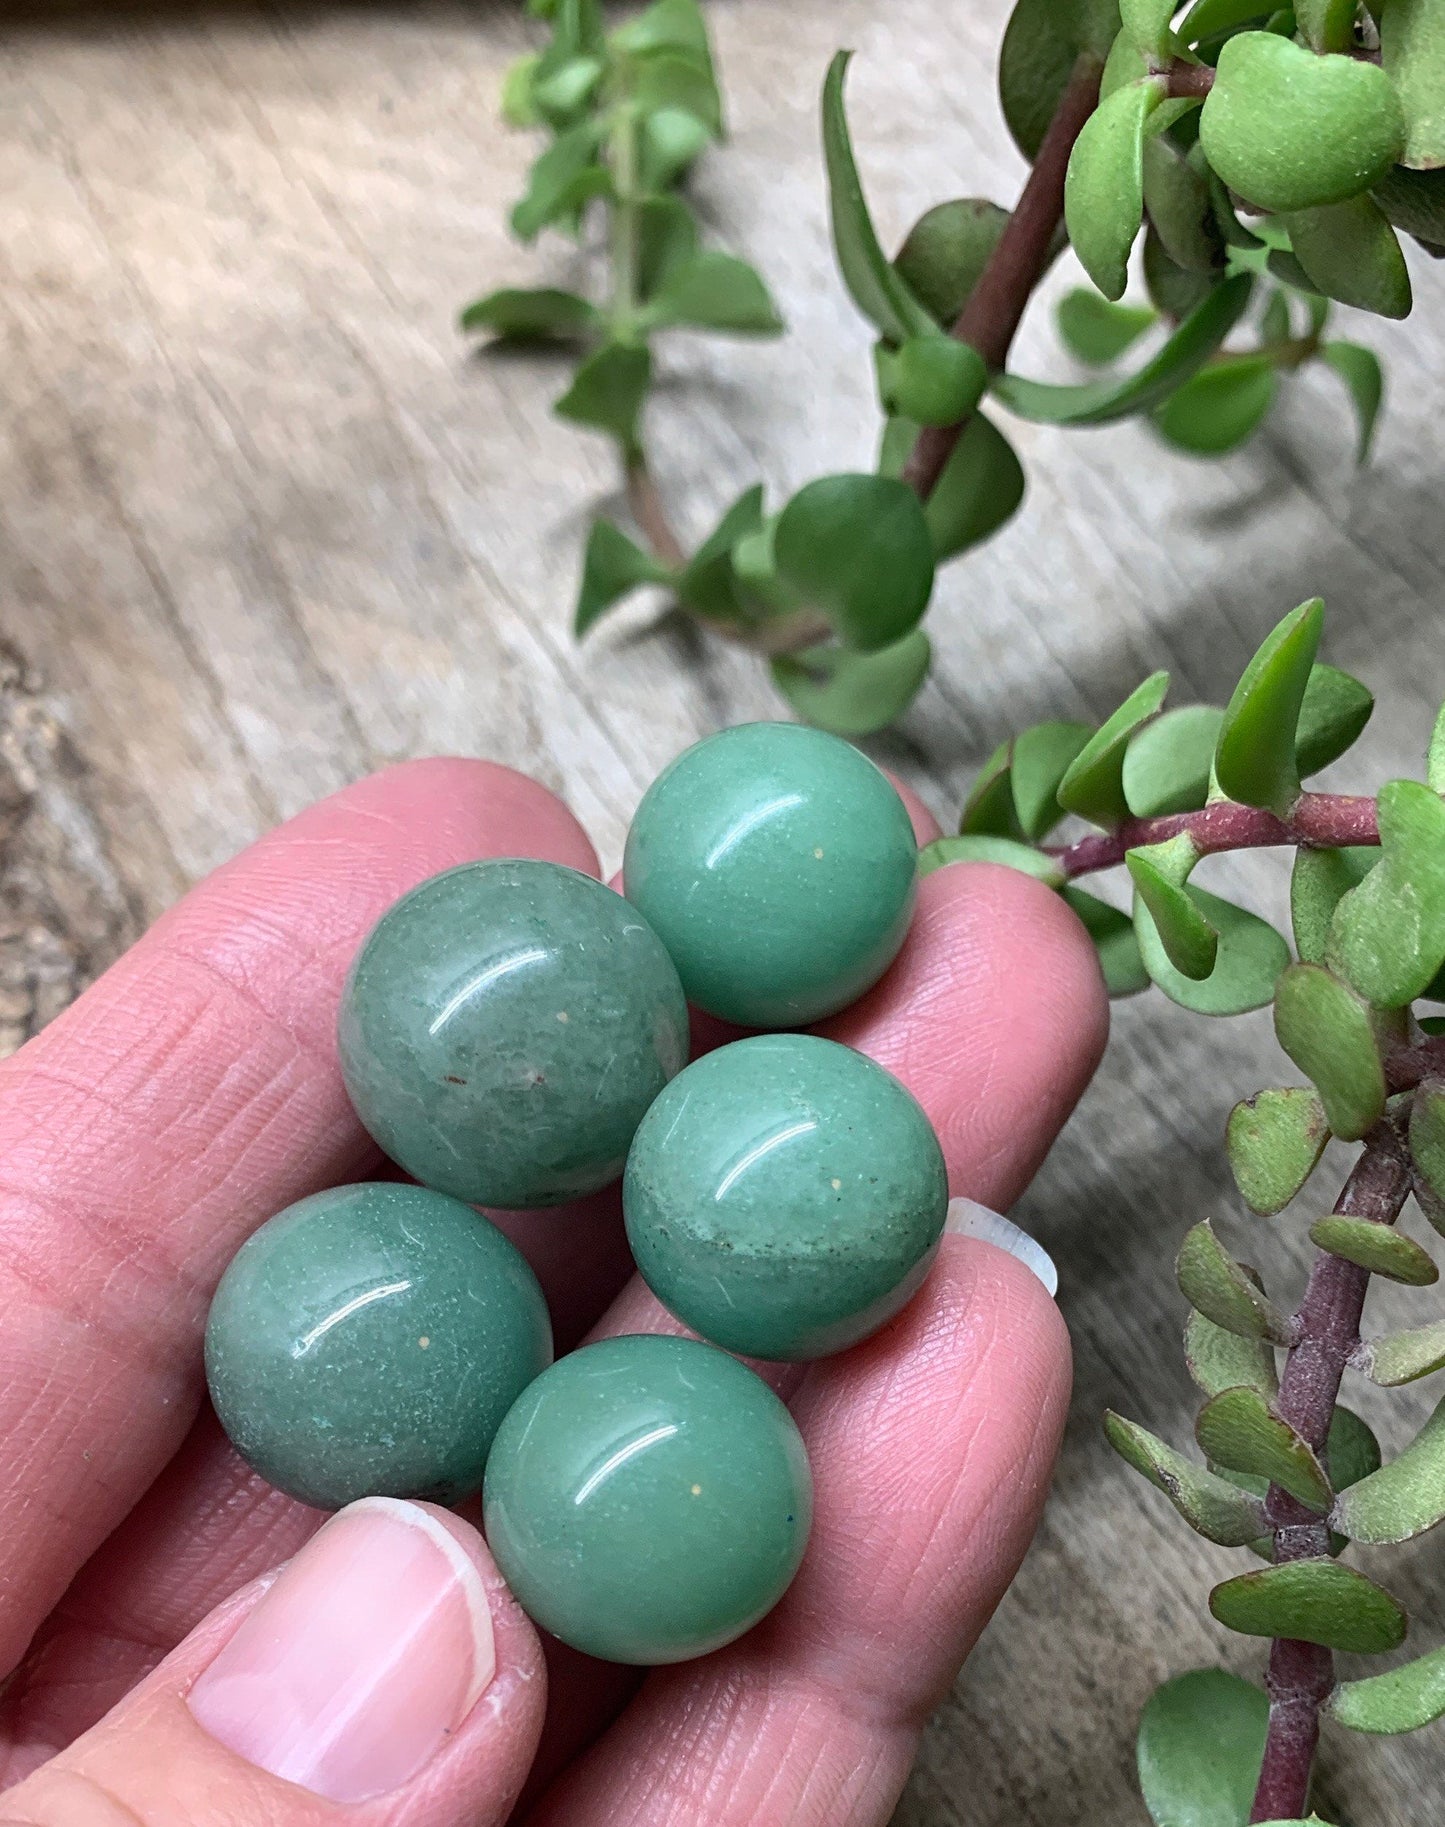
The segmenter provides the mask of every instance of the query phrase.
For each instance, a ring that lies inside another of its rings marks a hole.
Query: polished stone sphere
[[[624,890],[656,931],[677,965],[689,1001],[711,1014],[750,1028],[804,1027],[854,1002],[883,974],[903,943],[914,902],[917,846],[908,813],[893,786],[871,760],[837,737],[798,724],[758,723],[722,731],[687,750],[660,775],[643,798],[629,832],[624,861]]]
[[[947,1167],[931,1122],[908,1090],[879,1065],[854,1050],[810,1034],[768,1034],[726,1045],[689,1065],[656,1100],[636,1134],[623,1183],[628,1238],[642,1277],[666,1307],[696,1332],[729,1350],[764,1359],[806,1360],[836,1352],[868,1336],[897,1312],[920,1286],[940,1239],[948,1204]]]
[[[555,1205],[595,1191],[620,1176],[632,1135],[651,1101],[688,1058],[688,1016],[677,971],[650,925],[626,900],[592,878],[560,865],[530,860],[495,860],[460,866],[419,885],[384,915],[357,957],[344,990],[338,1037],[345,1084],[362,1123],[390,1157],[421,1183],[473,1203],[510,1209]]]
[[[811,1525],[811,1480],[803,1442],[785,1406],[752,1371],[724,1353],[691,1339],[631,1335],[594,1343],[560,1360],[526,1389],[503,1423],[488,1467],[484,1498],[486,1535],[497,1564],[524,1609],[541,1627],[580,1651],[613,1661],[648,1665],[674,1662],[709,1653],[741,1635],[777,1603],[798,1569]]]
[[[206,1334],[206,1366],[212,1401],[225,1430],[245,1460],[272,1484],[307,1504],[334,1510],[368,1494],[453,1502],[479,1489],[493,1436],[513,1401],[552,1359],[551,1329],[543,1293],[522,1254],[485,1217],[445,1195],[405,1184],[375,1183],[341,1187],[301,1200],[267,1222],[243,1245],[217,1286]]]

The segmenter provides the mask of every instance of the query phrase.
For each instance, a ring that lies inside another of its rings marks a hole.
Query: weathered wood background
[[[569,275],[566,248],[517,249],[502,224],[531,148],[495,121],[500,74],[527,38],[517,5],[32,5],[0,20],[0,897],[0,1046],[17,1045],[198,876],[310,799],[390,759],[448,749],[530,767],[569,798],[615,862],[628,815],[653,771],[695,735],[779,707],[753,663],[636,613],[579,653],[566,630],[581,529],[611,484],[607,450],[546,416],[560,376],[545,360],[470,360],[452,328],[458,304],[493,284]],[[941,663],[918,706],[879,751],[946,814],[984,753],[1021,718],[1104,713],[1150,667],[1171,665],[1181,698],[1221,696],[1267,625],[1316,589],[1331,601],[1330,657],[1362,673],[1389,705],[1360,753],[1372,780],[1417,766],[1444,675],[1438,575],[1445,552],[1445,271],[1417,263],[1420,305],[1407,327],[1354,326],[1388,357],[1393,390],[1375,465],[1355,473],[1344,406],[1328,376],[1303,380],[1251,450],[1218,467],[1166,455],[1138,426],[1075,435],[1019,426],[1032,492],[1018,520],[947,579],[933,621]],[[1287,1070],[1260,1018],[1212,1027],[1148,997],[1119,1009],[1112,1057],[1024,1209],[1057,1257],[1079,1357],[1075,1418],[1049,1520],[1016,1588],[933,1728],[898,1820],[912,1827],[1051,1827],[1143,1821],[1131,1778],[1133,1720],[1162,1674],[1220,1657],[1256,1665],[1201,1612],[1213,1564],[1102,1447],[1097,1416],[1107,1402],[1181,1438],[1191,1412],[1169,1262],[1187,1224],[1217,1214],[1267,1273],[1299,1274],[1301,1223],[1251,1226],[1230,1194],[1217,1139],[1232,1099]],[[819,77],[840,41],[858,47],[852,101],[871,193],[890,235],[947,193],[1014,195],[1022,168],[1001,128],[991,74],[1004,0],[714,0],[735,136],[700,180],[708,219],[769,274],[792,327],[786,342],[757,347],[675,339],[656,425],[661,470],[681,521],[693,533],[760,472],[780,491],[823,469],[866,465],[874,436],[866,333],[834,282],[814,120]],[[1396,1743],[1329,1740],[1322,1812],[1353,1827],[1405,1827],[1440,1817],[1445,1732]],[[1445,1632],[1439,1543],[1389,1560],[1425,1645]],[[1279,907],[1277,858],[1216,872]],[[1019,360],[1059,368],[1046,321],[1031,322]],[[1397,1441],[1426,1399],[1369,1403]]]

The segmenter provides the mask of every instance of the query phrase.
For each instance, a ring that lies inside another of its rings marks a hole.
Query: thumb
[[[1,1827],[334,1827],[342,1817],[354,1827],[501,1827],[511,1809],[535,1752],[545,1701],[545,1676],[537,1636],[510,1597],[475,1528],[433,1506],[371,1497],[337,1514],[276,1574],[255,1583],[217,1610],[107,1718],[0,1800]]]

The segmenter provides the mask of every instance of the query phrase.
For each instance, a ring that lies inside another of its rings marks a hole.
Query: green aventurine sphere
[[[552,1360],[551,1324],[542,1291],[526,1260],[501,1231],[466,1205],[439,1193],[404,1184],[374,1183],[335,1188],[300,1201],[267,1222],[244,1244],[220,1280],[206,1332],[206,1366],[213,1406],[240,1455],[271,1483],[307,1504],[333,1510],[366,1495],[418,1497],[449,1504],[479,1489],[491,1441],[513,1401]]]
[[[388,1155],[421,1183],[469,1201],[502,1209],[556,1205],[596,1190],[619,1177],[634,1130],[651,1101],[687,1059],[689,1019],[677,971],[647,921],[608,887],[568,867],[533,860],[496,860],[460,866],[420,885],[388,911],[366,941],[345,986],[338,1034],[345,1083],[362,1122]]]
[[[934,1129],[913,1096],[883,1068],[856,1051],[808,1034],[770,1034],[727,1045],[694,1061],[656,1100],[636,1135],[623,1182],[627,1232],[640,1273],[664,1305],[696,1332],[731,1351],[766,1359],[802,1360],[827,1355],[865,1338],[899,1310],[922,1283],[940,1238],[948,1204],[947,1170]]]
[[[897,954],[907,931],[916,887],[916,842],[906,809],[890,782],[866,757],[839,738],[796,724],[758,723],[725,730],[684,751],[654,782],[639,807],[625,844],[624,890],[657,932],[676,964],[689,1000],[706,1011],[746,1027],[800,1027],[847,1006],[877,981]]]
[[[501,1425],[487,1470],[484,1499],[487,1542],[512,1592],[537,1624],[576,1649],[607,1660],[644,1665],[681,1661],[720,1648],[756,1623],[782,1596],[801,1562],[811,1523],[811,1480],[802,1439],[785,1406],[752,1371],[724,1353],[691,1339],[629,1335],[592,1344],[562,1359],[527,1388]]]

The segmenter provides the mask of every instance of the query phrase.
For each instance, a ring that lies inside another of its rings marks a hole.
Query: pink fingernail
[[[495,1645],[486,1591],[477,1564],[439,1517],[413,1502],[370,1497],[337,1514],[295,1557],[194,1685],[187,1702],[201,1726],[227,1748],[268,1772],[336,1802],[354,1802],[391,1793],[419,1772],[467,1716],[495,1674]]]

